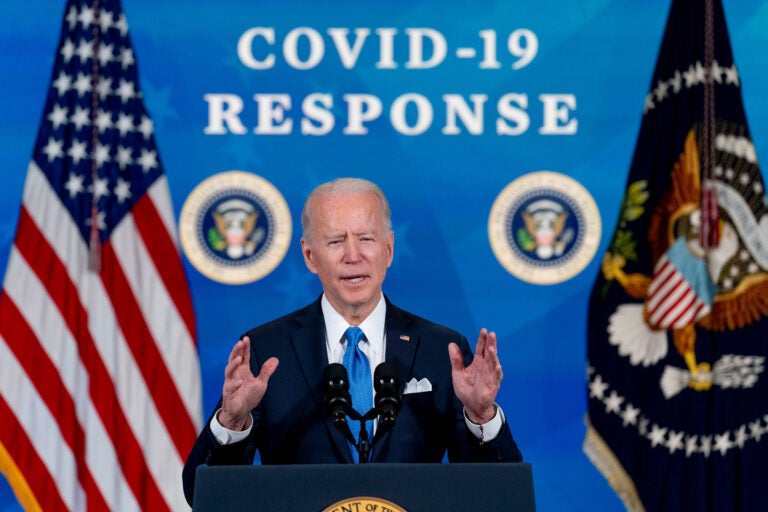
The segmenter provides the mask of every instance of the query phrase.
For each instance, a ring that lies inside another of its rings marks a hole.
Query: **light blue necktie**
[[[363,416],[373,407],[372,381],[369,360],[359,346],[359,342],[366,337],[360,327],[349,327],[344,333],[347,340],[347,345],[343,359],[343,364],[348,371],[350,384],[350,393],[352,400],[352,407]],[[347,418],[354,439],[359,440],[360,421]],[[359,463],[359,455],[355,446],[349,443],[354,463]],[[366,421],[366,428],[368,432],[368,440],[369,446],[372,439],[372,422]]]

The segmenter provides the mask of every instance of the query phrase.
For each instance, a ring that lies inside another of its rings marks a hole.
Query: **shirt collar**
[[[349,325],[346,321],[332,306],[324,294],[322,295],[321,304],[326,330],[326,342],[329,350],[329,354],[337,353],[338,350],[342,354],[347,342],[341,343],[341,339]],[[382,293],[379,301],[373,311],[359,326],[364,333],[373,353],[380,353],[384,344],[386,309],[386,302]]]

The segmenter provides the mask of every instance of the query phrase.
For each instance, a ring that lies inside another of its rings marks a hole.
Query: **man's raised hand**
[[[217,419],[221,425],[229,430],[242,431],[250,426],[250,413],[261,401],[266,391],[269,379],[275,371],[279,362],[275,357],[270,358],[262,364],[259,374],[254,377],[250,365],[250,337],[245,336],[235,344],[230,354],[225,373],[222,396],[222,407]]]

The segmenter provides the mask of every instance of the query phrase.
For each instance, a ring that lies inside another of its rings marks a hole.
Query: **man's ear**
[[[314,264],[312,256],[313,252],[310,244],[302,237],[301,242],[302,252],[306,266],[312,273],[317,274],[317,270]]]

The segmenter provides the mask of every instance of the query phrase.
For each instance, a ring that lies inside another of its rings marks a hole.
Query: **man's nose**
[[[344,244],[344,260],[348,262],[353,262],[359,260],[360,256],[360,252],[358,242],[352,238],[348,238]]]

